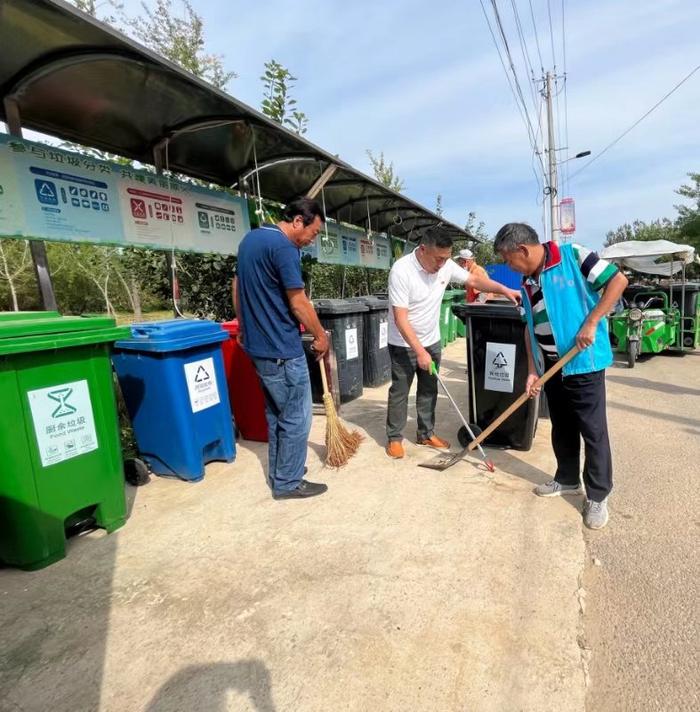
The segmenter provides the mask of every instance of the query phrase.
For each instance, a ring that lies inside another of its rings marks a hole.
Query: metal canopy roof
[[[262,197],[284,203],[296,195],[307,194],[331,165],[337,167],[323,189],[328,216],[366,228],[369,211],[372,231],[389,232],[394,236],[416,240],[427,227],[439,225],[455,238],[473,238],[466,230],[443,220],[433,212],[381,184],[261,114],[61,0],[0,0],[0,94],[3,98],[0,117],[8,123],[38,131],[225,186],[234,186],[247,193],[257,193],[258,181]]]

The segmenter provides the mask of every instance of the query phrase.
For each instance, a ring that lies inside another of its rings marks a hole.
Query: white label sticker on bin
[[[46,467],[97,449],[98,445],[87,379],[27,392],[33,421],[37,444],[42,466]]]
[[[512,393],[514,388],[514,379],[516,348],[515,344],[506,344],[487,342],[486,348],[484,390]]]
[[[388,322],[380,322],[379,339],[379,349],[386,348],[388,344]]]
[[[359,353],[358,346],[357,328],[351,328],[345,330],[346,350],[346,359],[350,360],[358,357]]]
[[[193,414],[218,404],[220,400],[213,358],[204,359],[184,364],[184,370]]]

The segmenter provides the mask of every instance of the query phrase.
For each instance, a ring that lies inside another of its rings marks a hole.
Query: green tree
[[[465,247],[471,249],[478,264],[483,265],[493,264],[500,261],[493,248],[493,241],[490,236],[485,227],[485,223],[477,218],[477,214],[473,211],[469,211],[465,225],[465,229],[474,239],[464,239],[456,240],[455,244],[458,249]]]
[[[438,216],[442,217],[443,215],[443,209],[442,194],[437,194],[436,199],[434,211]]]
[[[685,184],[675,191],[677,194],[694,202],[691,206],[680,204],[675,206],[678,213],[676,225],[678,229],[678,235],[681,241],[687,244],[694,246],[696,250],[696,254],[700,254],[700,173],[689,173],[688,175],[691,180],[691,184]]]
[[[229,82],[237,76],[235,72],[225,69],[222,56],[205,52],[204,26],[203,19],[193,8],[188,0],[177,0],[177,12],[173,5],[173,0],[157,0],[152,9],[146,2],[142,2],[142,15],[132,18],[124,16],[125,25],[135,37],[148,47],[163,57],[179,65],[192,74],[208,82],[217,89],[225,89]]]
[[[661,218],[648,223],[641,220],[635,220],[631,223],[625,223],[617,228],[606,233],[605,247],[622,242],[631,240],[646,241],[663,239],[674,241],[678,239],[678,230],[675,224],[670,220],[666,218]]]
[[[122,13],[123,9],[123,4],[114,0],[71,0],[78,9],[108,24],[117,26],[119,22],[116,15],[108,14],[104,14],[98,15],[98,9],[106,7],[118,13]]]
[[[12,310],[19,311],[19,299],[22,286],[27,282],[27,277],[31,277],[31,260],[29,252],[29,243],[25,240],[6,239],[0,241],[0,280],[6,282],[8,295]],[[0,291],[0,299],[4,300]]]
[[[387,162],[382,151],[377,158],[369,148],[366,152],[369,158],[374,175],[376,180],[385,186],[397,192],[401,192],[404,187],[404,182],[395,172],[393,162]]]
[[[306,134],[308,127],[308,118],[305,113],[297,109],[297,102],[291,95],[291,91],[297,79],[289,70],[273,59],[264,64],[265,72],[260,78],[264,86],[264,95],[261,105],[262,112],[270,118],[300,135]]]

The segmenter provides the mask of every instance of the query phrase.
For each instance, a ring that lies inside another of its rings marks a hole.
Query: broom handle
[[[530,397],[527,390],[499,416],[476,438],[469,444],[467,449],[471,451],[479,445],[498,427],[526,402]],[[579,347],[575,345],[534,383],[532,387],[541,387],[566,365],[567,363],[579,353]]]
[[[324,395],[328,395],[329,392],[326,373],[325,366],[325,359],[322,358],[318,363],[320,368],[323,391]]]

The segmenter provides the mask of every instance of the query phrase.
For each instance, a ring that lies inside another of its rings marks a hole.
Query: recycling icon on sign
[[[503,352],[499,351],[492,363],[498,369],[506,367],[508,363],[503,354]]]

